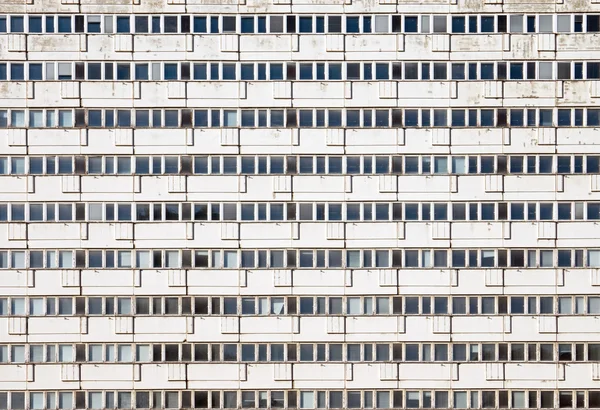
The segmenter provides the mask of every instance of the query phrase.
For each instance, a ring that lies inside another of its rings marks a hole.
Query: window
[[[300,392],[300,408],[304,409],[309,408],[313,408],[315,407],[314,398],[314,392],[310,391],[305,391],[307,392]]]
[[[494,78],[494,64],[492,63],[481,63],[480,71],[480,75],[482,80],[493,80]]]
[[[25,79],[25,75],[24,64],[16,63],[11,63],[11,80],[17,80],[15,81],[23,80]]]
[[[21,392],[12,392],[10,393],[11,403],[11,408],[21,410],[26,408],[25,405],[25,393]]]
[[[600,313],[600,298],[598,297],[588,297],[588,314],[596,314]],[[600,356],[599,359],[597,360],[600,360]]]
[[[558,15],[557,18],[557,32],[571,32],[571,16],[569,15]]]
[[[552,33],[553,31],[553,20],[554,16],[550,15],[540,15],[539,18],[539,27],[538,32],[543,33]]]
[[[130,33],[130,17],[128,16],[117,16],[116,19],[116,32],[119,33]]]
[[[453,80],[464,80],[465,78],[465,64],[463,63],[452,63],[451,68],[451,75]]]
[[[539,71],[538,75],[539,79],[544,80],[549,80],[553,79],[553,63],[551,62],[540,62],[539,65]]]
[[[452,19],[452,33],[465,33],[465,27],[466,29],[465,21],[465,17],[461,16],[453,16]]]
[[[433,32],[436,33],[446,33],[447,31],[447,18],[444,14],[444,16],[433,16]]]
[[[491,33],[495,32],[495,17],[493,16],[487,16],[483,15],[485,16],[481,16],[481,32],[484,33]]]
[[[447,64],[445,63],[434,63],[433,66],[433,78],[437,80],[443,80],[447,79]]]
[[[22,33],[25,31],[24,28],[24,17],[22,16],[11,16],[10,19],[11,32],[14,33]]]

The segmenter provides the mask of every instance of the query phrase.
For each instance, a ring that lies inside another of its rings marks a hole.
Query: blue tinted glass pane
[[[530,126],[536,126],[536,113],[535,109],[528,109],[527,112],[527,125]]]
[[[120,110],[118,110],[117,114],[117,118],[118,126],[125,127],[129,127],[131,124],[131,115],[130,111]]]
[[[194,29],[193,27],[194,32],[199,33],[206,33],[207,31],[207,22],[206,17],[194,17]]]
[[[29,32],[32,33],[42,33],[42,18],[38,16],[31,16],[33,17],[29,17]]]
[[[452,32],[455,33],[464,33],[465,31],[465,17],[452,17]]]
[[[317,110],[316,113],[316,126],[320,127],[325,126],[325,111],[323,110]]]
[[[162,111],[160,110],[153,110],[152,113],[152,125],[154,128],[158,128],[162,126]],[[154,166],[159,166],[160,162],[156,161]]]
[[[325,32],[325,28],[324,17],[320,16],[316,18],[316,32],[319,33],[323,33]]]
[[[575,109],[575,114],[574,125],[577,126],[583,126],[583,109]]]
[[[494,111],[492,110],[481,110],[481,126],[493,126],[494,124]]]
[[[414,16],[409,16],[405,17],[405,32],[408,33],[414,33],[418,32],[418,17]]]
[[[174,110],[166,110],[165,113],[165,127],[174,127],[178,126],[178,111]]]
[[[436,110],[438,109],[434,110],[434,126],[446,126],[447,124],[447,114],[446,110]]]
[[[590,79],[599,79],[600,77],[600,63],[588,62],[587,65],[587,78]]]
[[[312,64],[301,63],[300,66],[300,70],[299,75],[300,80],[310,80],[312,79],[312,75],[313,69]]]
[[[242,64],[241,67],[241,80],[254,80],[254,65],[252,64]]]
[[[327,113],[329,114],[329,120],[328,125],[331,127],[340,127],[342,124],[341,119],[342,121],[341,111],[335,110],[331,110]]]
[[[312,17],[300,17],[299,20],[299,32],[302,33],[311,33],[312,31]]]
[[[244,110],[242,112],[241,125],[244,127],[254,127],[255,125],[255,111],[253,110]]]
[[[586,159],[586,168],[587,173],[598,173],[600,170],[600,165],[599,158],[595,156],[588,156]],[[595,210],[596,209],[593,213],[597,215],[598,215],[600,209],[600,205],[596,204],[589,204],[590,206],[594,206]],[[594,219],[598,219],[597,217]]]
[[[511,204],[511,219],[518,220],[523,220],[524,218],[524,209],[523,204]]]
[[[478,126],[477,125],[477,111],[478,110],[472,109],[468,111],[468,122],[469,126],[474,127]]]
[[[270,64],[270,79],[273,80],[282,80],[283,78],[283,65],[281,64]]]
[[[429,80],[430,78],[430,64],[428,63],[422,63],[421,68],[421,79],[424,80]]]
[[[587,125],[590,126],[595,126],[600,125],[600,110],[596,109],[588,109],[587,112]]]
[[[97,80],[101,79],[101,64],[99,63],[92,63],[88,64],[88,79],[91,80]]]
[[[423,110],[421,114],[421,126],[425,127],[429,127],[430,125],[430,118],[431,114],[429,110]]]
[[[58,17],[58,32],[61,33],[70,33],[71,31],[71,17]]]
[[[477,16],[469,16],[469,31],[470,33],[474,33],[477,32],[477,26],[478,28],[477,21]]]
[[[266,17],[262,16],[263,17],[258,17],[258,33],[266,33]]]
[[[571,124],[571,110],[569,109],[559,109],[558,112],[558,125],[561,126],[570,126]]]
[[[117,67],[117,79],[120,80],[129,80],[130,78],[130,68],[129,64],[118,64]]]
[[[552,110],[545,109],[541,109],[539,112],[539,125],[542,126],[552,126],[553,124],[553,114]]]
[[[583,63],[575,63],[574,66],[574,79],[583,79]]]
[[[108,127],[113,127],[114,125],[114,111],[112,110],[105,110],[105,126]]]
[[[284,126],[284,124],[283,111],[278,110],[274,110],[272,111],[271,112],[271,126],[273,127],[277,127]]]
[[[456,80],[460,80],[465,79],[465,68],[463,63],[455,63],[457,64],[452,64],[452,79]]]
[[[4,32],[3,33],[7,32],[7,28],[6,17],[0,17],[0,32]]]
[[[6,63],[2,63],[1,65],[0,63],[0,80],[6,80],[7,78],[7,67]]]
[[[197,127],[207,127],[208,125],[208,114],[207,110],[195,110],[194,117],[194,126]]]
[[[154,17],[152,17],[152,33],[159,33],[161,32],[160,17],[156,16]]]
[[[371,18],[370,16],[363,16],[363,32],[366,33],[372,33]]]
[[[218,80],[219,78],[219,65],[216,63],[211,63],[210,68],[210,79],[213,80]]]
[[[316,69],[316,79],[319,80],[324,80],[325,78],[325,65],[322,63],[318,63]]]
[[[372,64],[368,63],[363,63],[363,76],[364,80],[371,80],[372,78]]]
[[[99,110],[89,110],[88,113],[88,122],[90,126],[98,127],[102,125],[102,118],[101,111]]]
[[[164,67],[164,79],[167,80],[176,80],[178,76],[177,64],[173,63],[171,64],[165,64]]]
[[[100,33],[101,31],[101,26],[99,20],[95,22],[92,22],[88,20],[88,24],[87,29],[88,33]]]
[[[510,68],[510,79],[523,79],[523,64],[521,63],[511,63]]]
[[[266,80],[266,64],[264,63],[259,63],[258,66],[258,72],[257,79],[260,80]]]
[[[313,112],[308,110],[301,110],[300,113],[299,118],[300,126],[303,127],[312,127],[313,125]]]
[[[206,64],[194,64],[193,69],[193,78],[196,80],[206,80],[207,78],[207,69]]]
[[[11,32],[16,33],[20,33],[24,32],[24,18],[21,16],[11,16],[10,20],[11,24]]]
[[[492,63],[482,63],[481,66],[481,79],[486,80],[490,79],[494,79],[494,64]]]
[[[47,16],[46,19],[46,33],[52,33],[55,31],[54,22],[54,17],[52,16]]]
[[[418,126],[418,110],[414,109],[416,110],[405,110],[405,126],[410,127]]]
[[[389,79],[389,65],[385,63],[377,63],[376,66],[376,79]]]
[[[349,33],[358,33],[359,31],[359,17],[347,17],[346,24],[346,32]]]
[[[495,30],[494,20],[494,16],[482,16],[481,19],[481,32],[485,33],[494,32]]]
[[[254,18],[252,17],[242,17],[241,20],[241,32],[244,33],[254,33]]]
[[[360,125],[360,111],[358,110],[349,110],[347,111],[346,126],[351,127],[359,127]]]
[[[222,79],[225,80],[235,80],[236,78],[236,68],[234,64],[223,64],[223,75]]]
[[[523,112],[524,111],[516,109],[518,110],[511,110],[510,113],[510,125],[513,126],[523,126],[524,124]]]
[[[212,33],[217,33],[219,32],[218,17],[212,16],[210,22],[211,20],[210,26],[211,30],[209,31]]]
[[[464,110],[453,110],[452,113],[452,126],[465,126],[465,114]]]
[[[135,69],[135,74],[136,80],[148,80],[148,65],[146,64],[136,64]]]
[[[125,17],[121,16],[123,17],[117,17],[117,33],[129,33],[130,31],[130,20],[129,16]]]
[[[469,68],[468,66],[469,74],[469,80],[476,80],[477,78],[477,64],[475,63],[469,63]]]
[[[331,64],[330,62],[329,67],[329,80],[341,80],[342,74],[342,69],[341,64]]]
[[[24,65],[22,64],[17,64],[13,63],[12,65],[11,63],[11,80],[24,80]]]
[[[29,80],[42,80],[43,73],[43,69],[42,64],[36,64],[30,63],[29,66]]]

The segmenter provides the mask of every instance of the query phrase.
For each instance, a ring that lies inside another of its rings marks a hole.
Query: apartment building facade
[[[600,5],[597,0],[110,0],[1,0],[0,18],[0,409],[207,409],[600,408],[600,154],[597,141],[600,118]]]

